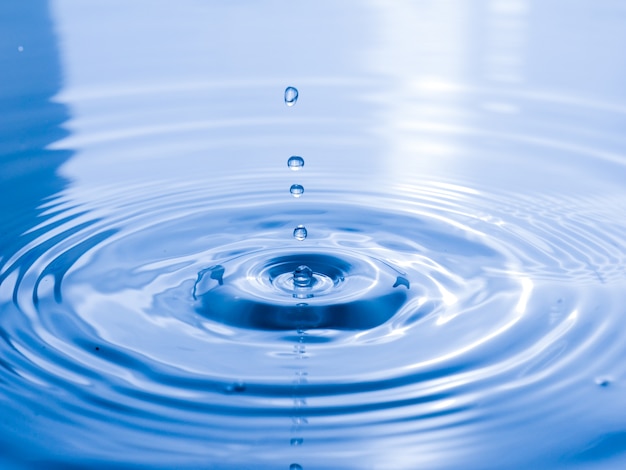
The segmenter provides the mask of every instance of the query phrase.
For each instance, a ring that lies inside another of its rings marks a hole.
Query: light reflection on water
[[[626,181],[624,67],[620,46],[626,37],[622,5],[511,0],[380,3],[231,4],[120,2],[85,5],[61,0],[51,2],[52,22],[42,1],[23,8],[24,29],[37,26],[29,42],[11,29],[10,48],[0,58],[13,72],[0,88],[6,127],[2,145],[3,231],[0,235],[0,398],[6,411],[0,430],[1,463],[16,469],[35,465],[101,467],[142,465],[159,468],[616,468],[625,463],[624,341]],[[287,158],[301,154],[307,165],[296,173],[285,169]],[[297,104],[285,106],[285,89],[292,85],[299,89]],[[35,58],[36,44],[52,44],[55,33],[59,47]],[[294,239],[293,230],[303,224],[307,239]],[[24,166],[34,156],[48,166]],[[294,199],[294,184],[307,190]]]

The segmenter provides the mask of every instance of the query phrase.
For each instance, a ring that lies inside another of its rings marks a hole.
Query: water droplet
[[[302,240],[306,239],[307,235],[307,230],[303,225],[299,225],[294,229],[293,233],[293,237],[298,240],[302,241]]]
[[[600,377],[596,379],[595,382],[598,386],[604,387],[608,387],[612,382],[612,380],[610,378],[606,377]]]
[[[304,265],[300,265],[294,270],[293,277],[293,283],[295,287],[304,288],[311,287],[314,279],[312,270],[308,266]]]
[[[240,393],[245,391],[246,389],[245,383],[239,381],[228,385],[225,390],[229,393]]]
[[[20,46],[17,47],[18,52],[22,52],[24,51],[24,47],[20,45]]]
[[[298,198],[303,194],[304,190],[303,186],[298,184],[293,184],[290,188],[290,193],[296,198]]]
[[[296,463],[294,463],[290,465],[289,470],[303,470],[303,467],[300,465]]]
[[[304,165],[304,160],[302,157],[298,156],[291,156],[288,160],[288,166],[291,170],[296,171],[301,169]]]
[[[289,86],[285,90],[284,96],[284,100],[286,105],[291,107],[292,106],[297,102],[298,96],[299,95],[298,90],[294,87]]]
[[[303,444],[304,440],[303,438],[292,438],[290,441],[290,445],[293,446],[300,446]]]

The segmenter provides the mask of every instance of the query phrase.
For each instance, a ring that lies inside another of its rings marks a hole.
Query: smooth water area
[[[253,3],[115,1],[82,3],[71,0],[11,2],[0,5],[0,466],[4,468],[419,469],[617,469],[626,467],[626,56],[626,8],[619,2],[496,0],[486,1]]]

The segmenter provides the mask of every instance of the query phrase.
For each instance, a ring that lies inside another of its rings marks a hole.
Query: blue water
[[[619,2],[513,0],[413,2],[202,2],[11,0],[0,3],[0,462],[1,468],[424,469],[617,469],[626,467],[626,186],[626,8]],[[307,164],[292,172],[285,162],[297,155]],[[293,235],[301,226],[307,237]]]

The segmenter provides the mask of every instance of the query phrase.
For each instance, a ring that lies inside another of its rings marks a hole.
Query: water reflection
[[[44,199],[56,193],[67,183],[56,175],[57,168],[73,154],[67,150],[48,150],[48,145],[68,135],[62,126],[70,116],[66,106],[52,101],[53,96],[60,90],[62,79],[55,35],[52,27],[47,0],[34,0],[29,2],[1,2],[0,7],[0,27],[2,31],[0,38],[0,158],[0,216],[2,228],[1,254],[8,257],[15,249],[13,242],[25,231],[38,223],[39,206]]]
[[[57,175],[57,170],[73,153],[68,150],[51,150],[47,146],[68,134],[62,127],[69,117],[68,107],[53,101],[63,82],[56,37],[47,0],[26,1],[0,1],[0,152],[0,260],[9,260],[38,235],[30,229],[50,218],[41,205],[67,186],[67,181]],[[37,419],[48,407],[47,400],[38,399],[36,404],[22,405],[24,397],[33,394],[33,384],[21,375],[10,358],[17,345],[15,338],[11,339],[3,331],[19,321],[19,316],[6,312],[3,306],[2,329],[0,344],[0,400],[3,404],[0,426],[0,467],[15,468],[16,462],[37,461],[41,449],[36,446],[43,438],[39,431],[44,419]],[[19,266],[3,266],[0,272],[0,286],[9,278],[20,280],[25,273]],[[44,248],[40,247],[22,256],[36,259]]]
[[[19,132],[7,134],[9,171],[42,154],[51,165],[10,173],[21,202],[7,201],[5,257],[23,249],[22,266],[31,276],[20,284],[17,268],[2,278],[2,363],[0,389],[10,405],[1,429],[7,441],[49,453],[61,439],[63,451],[80,440],[79,456],[63,455],[65,460],[174,467],[179,464],[266,468],[333,466],[337,468],[414,468],[436,462],[443,468],[475,467],[505,453],[515,467],[536,468],[526,458],[556,459],[585,441],[604,454],[623,440],[594,441],[611,423],[593,403],[600,395],[605,403],[619,392],[624,375],[621,308],[624,294],[623,206],[623,108],[572,95],[589,88],[575,72],[592,60],[563,72],[544,72],[553,53],[545,26],[553,21],[549,6],[525,1],[360,3],[352,2],[270,8],[188,1],[182,7],[148,1],[88,4],[61,0],[55,2],[69,82],[56,99],[72,105],[71,138],[53,143],[66,116],[63,106],[48,103],[59,84],[58,70],[47,75],[51,88],[31,97],[51,120],[20,120],[17,104],[11,114],[29,135],[28,148],[18,149]],[[285,194],[294,174],[285,175],[285,158],[296,150],[308,159],[296,190],[308,194],[296,202]],[[53,221],[20,238],[21,232],[41,221],[40,200],[60,190],[62,194],[47,206]],[[66,188],[52,169],[73,144],[80,149],[61,169],[73,182]],[[576,439],[544,453],[544,434],[573,433]],[[303,92],[297,106],[286,110],[281,91],[292,82]],[[288,236],[301,217],[313,235],[303,243]],[[33,45],[19,37],[10,53],[26,58]],[[583,24],[579,2],[567,10],[570,22]],[[557,100],[554,84],[565,79],[570,85]],[[615,397],[610,414],[618,417],[623,406]]]

